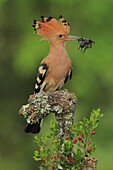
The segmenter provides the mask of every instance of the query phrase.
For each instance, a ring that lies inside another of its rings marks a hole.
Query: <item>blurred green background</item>
[[[69,81],[65,87],[70,91],[75,93],[78,99],[78,106],[76,112],[76,121],[83,118],[84,116],[88,116],[92,109],[100,108],[104,116],[97,131],[97,135],[93,137],[93,141],[97,144],[97,149],[94,155],[99,161],[98,170],[113,170],[113,165],[112,161],[113,157],[113,103],[113,49],[112,45],[113,41],[112,37],[113,35],[113,23],[112,19],[113,13],[113,1],[111,0],[96,1],[92,0],[72,0],[68,1],[62,0],[25,0],[21,1],[13,0],[0,0],[0,169],[3,170],[9,169],[10,170],[30,170],[39,169],[39,164],[32,159],[33,153],[36,148],[36,144],[33,141],[33,135],[24,133],[25,120],[20,116],[18,114],[20,107],[27,102],[28,96],[33,93],[36,76],[37,72],[37,68],[41,60],[48,54],[49,48],[49,43],[46,41],[39,41],[40,37],[34,34],[32,26],[32,19],[39,19],[41,15],[48,16],[53,16],[57,18],[61,14],[69,21],[71,28],[71,35],[78,35],[84,37],[89,37],[96,42],[92,49],[88,49],[84,54],[77,50],[78,46],[77,42],[68,42],[66,47],[73,64],[73,76],[71,81]],[[43,124],[42,130],[39,137],[48,131],[48,127],[51,119],[54,119],[53,115],[46,118]]]

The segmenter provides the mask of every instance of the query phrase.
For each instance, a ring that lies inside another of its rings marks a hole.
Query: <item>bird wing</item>
[[[64,85],[67,81],[69,77],[71,80],[72,76],[72,68],[71,68],[68,73],[64,81]]]
[[[41,92],[39,91],[45,88],[44,87],[43,83],[48,71],[48,65],[45,63],[41,63],[38,69],[38,72],[35,86],[35,93]],[[43,86],[42,87],[42,85],[43,85]]]
[[[36,78],[35,89],[35,93],[37,93],[41,91],[48,90],[46,89],[47,87],[50,91],[52,91],[61,89],[62,85],[66,83],[69,77],[71,80],[72,76],[72,68],[70,68],[70,69],[63,79],[57,84],[54,83],[54,76],[53,79],[52,79],[53,81],[49,80],[50,81],[52,82],[47,83],[47,82],[48,81],[44,81],[47,76],[48,79],[49,66],[45,63],[41,63],[38,69],[37,80]],[[48,87],[49,86],[53,89],[51,90],[50,89],[50,87]],[[48,83],[48,86],[47,86],[47,85]]]

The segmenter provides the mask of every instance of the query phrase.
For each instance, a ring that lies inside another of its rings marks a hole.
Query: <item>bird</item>
[[[70,26],[68,22],[64,19],[62,15],[61,14],[58,20],[53,17],[50,16],[48,17],[41,16],[41,21],[35,20],[33,20],[33,24],[32,26],[34,27],[35,33],[43,37],[43,40],[49,40],[50,46],[50,50],[48,54],[42,61],[39,66],[35,85],[35,89],[34,93],[47,92],[53,92],[57,90],[60,90],[62,87],[67,81],[67,80],[72,78],[72,64],[71,60],[68,55],[65,46],[66,42],[72,40],[79,40],[81,37],[69,35],[70,31]],[[41,117],[37,123],[32,123],[31,125],[29,122],[25,128],[25,132],[28,133],[35,133],[33,134],[40,133],[42,120]]]

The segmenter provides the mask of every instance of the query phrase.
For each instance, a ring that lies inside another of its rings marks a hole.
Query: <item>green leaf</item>
[[[37,156],[39,156],[39,151],[34,151],[34,155]]]
[[[37,161],[43,160],[39,157],[35,157],[34,155],[34,160]]]

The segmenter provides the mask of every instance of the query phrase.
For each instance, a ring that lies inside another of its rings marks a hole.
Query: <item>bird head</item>
[[[42,21],[34,20],[33,23],[32,27],[33,25],[35,32],[35,33],[40,35],[44,38],[42,39],[48,39],[50,42],[63,43],[63,45],[66,41],[73,40],[78,40],[78,42],[81,41],[80,48],[84,49],[85,50],[92,47],[92,43],[93,43],[95,42],[90,39],[84,38],[77,36],[71,36],[69,35],[70,29],[69,23],[61,16],[63,15],[60,15],[59,20],[54,19],[56,18],[51,17],[47,17],[41,16]]]
[[[33,21],[33,25],[31,26],[33,26],[36,33],[37,34],[41,35],[44,39],[47,39],[51,41],[66,42],[67,40],[71,40],[72,39],[70,35],[69,37],[70,28],[69,24],[60,14],[59,21],[52,17],[47,17],[49,18],[41,16],[42,20],[42,21],[35,20]]]

